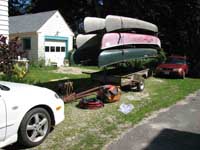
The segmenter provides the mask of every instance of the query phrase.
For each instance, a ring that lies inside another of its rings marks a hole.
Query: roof
[[[9,33],[11,34],[18,33],[35,32],[44,24],[47,20],[57,12],[57,10],[53,10],[53,11],[42,12],[40,13],[30,14],[18,16],[9,17]]]

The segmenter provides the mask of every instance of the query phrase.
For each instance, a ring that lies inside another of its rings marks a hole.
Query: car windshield
[[[186,62],[186,60],[182,58],[177,58],[171,57],[167,59],[166,62],[166,63],[175,64],[185,64]]]

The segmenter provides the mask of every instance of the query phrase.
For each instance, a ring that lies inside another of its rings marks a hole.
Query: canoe
[[[109,32],[121,30],[131,30],[129,31],[136,29],[140,29],[154,32],[158,32],[158,27],[154,24],[152,24],[152,23],[137,19],[126,17],[110,15],[108,15],[105,20],[105,27],[107,32]]]
[[[73,59],[76,65],[77,64],[93,65],[97,65],[98,56],[100,52],[101,43],[102,37],[102,35],[89,34],[87,35],[78,35],[76,40],[77,44],[77,48],[74,53],[73,55]]]
[[[157,55],[157,51],[156,49],[144,48],[131,48],[129,49],[120,49],[106,50],[101,52],[98,58],[98,66],[100,67],[104,67],[115,64],[123,62],[125,62],[136,59],[141,59],[145,58],[156,57]]]
[[[94,32],[96,33],[100,31],[104,31],[105,29],[105,19],[101,18],[93,17],[86,17],[84,20],[84,29],[85,33],[90,33]]]
[[[76,44],[77,48],[80,48],[89,46],[94,43],[95,37],[98,35],[94,34],[86,34],[88,35],[79,34],[78,36],[77,34],[76,40]]]
[[[127,33],[107,33],[105,34],[104,35],[102,39],[101,48],[102,49],[106,49],[120,46],[135,45],[143,45],[143,48],[147,48],[153,46],[157,47],[161,47],[161,43],[159,38],[155,36],[141,34]]]

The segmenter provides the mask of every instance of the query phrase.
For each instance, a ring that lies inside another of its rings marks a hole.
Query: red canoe
[[[131,33],[106,33],[108,34],[104,34],[103,39],[102,37],[101,49],[106,49],[115,47],[119,46],[134,45],[144,45],[143,48],[148,47],[150,45],[156,46],[157,47],[161,47],[161,43],[159,38],[155,36],[139,34]]]

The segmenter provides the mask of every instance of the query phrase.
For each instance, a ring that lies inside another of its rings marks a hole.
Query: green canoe
[[[110,50],[102,51],[98,57],[98,63],[99,67],[104,67],[115,64],[122,62],[124,62],[136,59],[140,59],[152,57],[156,57],[157,55],[157,51],[156,49],[148,48],[130,48],[128,49],[114,49]]]

